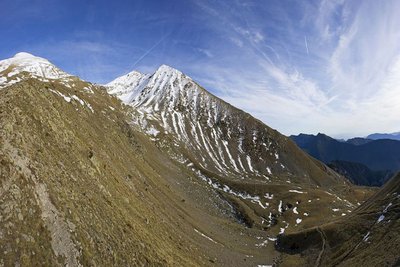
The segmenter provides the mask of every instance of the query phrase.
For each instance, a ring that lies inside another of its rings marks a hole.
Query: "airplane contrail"
[[[141,56],[134,62],[133,67],[137,66],[135,65],[137,64],[143,59],[150,53],[163,41],[170,35],[170,33],[165,35],[157,42]]]
[[[305,45],[306,47],[307,53],[309,56],[309,51],[308,44],[306,36],[304,36]]]

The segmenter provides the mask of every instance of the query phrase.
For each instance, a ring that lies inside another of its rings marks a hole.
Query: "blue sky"
[[[248,112],[284,134],[311,133],[323,132],[336,137],[363,136],[373,132],[392,132],[400,130],[400,1],[353,0],[291,1],[279,0],[249,1],[183,0],[111,1],[3,0],[0,9],[0,58],[8,58],[20,51],[25,51],[48,59],[64,70],[93,82],[105,83],[134,69],[147,73],[154,71],[161,64],[171,65],[189,75],[213,93],[234,105]]]

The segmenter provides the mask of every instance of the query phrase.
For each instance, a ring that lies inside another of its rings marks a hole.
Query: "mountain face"
[[[0,62],[0,223],[0,266],[61,266],[246,266],[271,265],[279,261],[279,253],[273,248],[277,234],[297,232],[349,214],[371,194],[371,190],[354,186],[323,164],[304,153],[289,139],[250,116],[215,97],[182,73],[167,66],[161,66],[152,76],[132,72],[103,87],[83,81],[62,71],[45,59],[22,53]],[[109,92],[122,99],[124,104]]]
[[[317,159],[329,164],[333,161],[337,160],[356,163],[360,163],[366,166],[373,171],[381,172],[381,176],[378,177],[378,181],[385,181],[387,171],[395,172],[400,170],[400,141],[384,139],[380,140],[372,140],[366,139],[362,141],[359,139],[353,139],[348,142],[341,142],[328,136],[323,134],[313,135],[307,135],[301,134],[297,136],[291,136],[292,140],[300,147],[309,154]],[[361,172],[348,178],[355,179],[363,175]],[[358,184],[369,185],[360,180],[355,182]]]
[[[306,156],[288,139],[246,113],[235,108],[209,93],[184,74],[170,67],[163,65],[152,75],[142,75],[136,72],[132,72],[107,84],[109,93],[116,95],[127,104],[135,108],[142,115],[138,121],[153,134],[155,139],[161,139],[160,135],[171,135],[177,142],[184,143],[186,157],[200,168],[210,171],[220,176],[241,180],[245,178],[253,178],[263,181],[273,180],[277,176],[286,176],[288,180],[302,179],[317,185],[328,184],[337,179],[325,171],[323,167]],[[301,168],[304,162],[310,166],[307,170]]]
[[[116,96],[134,109],[132,113],[132,124],[136,125],[139,131],[146,133],[160,149],[180,164],[185,166],[218,193],[236,209],[246,226],[261,229],[268,229],[272,234],[310,226],[317,220],[328,220],[340,215],[339,210],[346,214],[357,204],[354,197],[366,196],[349,185],[347,181],[324,165],[310,157],[302,151],[289,139],[248,114],[230,105],[207,91],[183,73],[163,64],[152,74],[143,74],[132,72],[113,81],[106,85],[108,92]],[[319,199],[318,203],[313,203],[311,198]],[[335,202],[335,208],[331,207],[331,202]],[[304,211],[300,215],[298,209]]]
[[[352,138],[345,141],[345,143],[351,144],[354,145],[363,145],[372,141],[372,139],[356,137],[354,138]]]
[[[385,139],[400,140],[400,132],[395,132],[397,133],[378,133],[372,134],[367,136],[368,139],[377,140],[381,139]]]
[[[285,253],[286,262],[297,261],[298,264],[321,266],[399,266],[400,262],[400,257],[398,253],[398,246],[400,243],[400,174],[397,174],[378,192],[354,211],[350,216],[342,218],[330,223],[304,231],[287,235],[280,236],[277,243],[277,248]],[[295,255],[299,253],[302,253],[304,262],[300,263]]]
[[[336,160],[329,163],[327,165],[338,173],[350,179],[353,183],[358,185],[375,186],[380,186],[390,179],[394,174],[393,172],[388,170],[384,171],[373,171],[363,164],[359,163]]]

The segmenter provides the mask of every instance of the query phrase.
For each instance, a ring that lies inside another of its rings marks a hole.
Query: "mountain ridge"
[[[240,211],[249,227],[265,228],[265,224],[272,226],[275,233],[286,230],[291,231],[291,227],[304,227],[313,221],[303,215],[295,218],[283,211],[282,204],[293,207],[293,195],[285,194],[299,191],[299,188],[307,188],[308,194],[321,194],[326,191],[333,196],[340,194],[340,209],[348,210],[358,202],[349,203],[347,199],[353,199],[347,194],[353,190],[349,182],[328,167],[304,153],[292,141],[245,112],[216,97],[183,73],[168,66],[162,65],[152,74],[141,76],[134,82],[128,83],[136,85],[130,90],[120,84],[114,88],[114,81],[106,85],[107,89],[135,110],[132,114],[132,121],[142,131],[148,134],[158,147],[167,153],[179,163],[185,165],[202,180],[206,182]],[[326,205],[324,209],[325,218],[338,215]],[[302,208],[307,209],[315,204],[305,201]],[[129,80],[123,76],[113,81]],[[122,96],[117,94],[122,91],[129,92]]]
[[[368,135],[367,138],[370,139],[376,140],[381,139],[387,139],[400,140],[400,132],[396,132],[392,133],[376,133]]]
[[[348,142],[342,142],[323,134],[313,135],[306,135],[303,134],[291,137],[299,146],[312,156],[328,164],[333,161],[338,160],[363,164],[373,171],[385,171],[389,170],[393,172],[400,170],[400,142],[396,140],[384,139],[375,140],[365,139],[352,139]],[[384,177],[382,177],[381,181],[385,181]]]
[[[5,265],[14,265],[18,255],[24,255],[22,265],[59,265],[77,263],[85,265],[158,265],[210,266],[215,263],[228,266],[255,266],[275,263],[279,257],[273,246],[278,234],[296,232],[339,217],[349,215],[356,206],[370,195],[373,190],[356,187],[322,163],[305,154],[289,139],[258,120],[209,93],[187,76],[166,66],[162,66],[152,75],[145,75],[135,72],[115,82],[119,87],[112,96],[108,92],[114,88],[92,84],[75,77],[48,79],[38,75],[35,70],[19,71],[0,92],[0,155],[1,196],[5,198],[0,214],[6,221],[0,221],[0,229],[7,229],[6,239],[0,239],[0,247],[7,253],[3,261]],[[117,98],[118,92],[134,103],[124,103]],[[44,233],[39,240],[33,235],[40,229]],[[8,81],[8,68],[0,73]],[[36,256],[30,258],[31,248]],[[67,245],[64,251],[58,244]],[[61,230],[52,226],[60,224]],[[47,214],[57,214],[56,218]]]
[[[196,125],[189,131],[187,125],[182,125],[182,122],[171,119],[169,125],[167,125],[167,112],[173,112],[179,114],[178,117],[182,118],[182,114],[188,117],[187,120],[196,121],[200,121],[202,117],[207,117],[206,126],[210,128],[217,125],[217,130],[212,133],[213,138],[218,137],[222,139],[218,128],[218,124],[229,122],[227,117],[233,115],[232,117],[244,115],[243,120],[253,120],[259,125],[252,129],[254,141],[258,138],[257,134],[262,127],[266,127],[267,131],[272,132],[277,131],[270,128],[260,121],[249,114],[232,106],[221,99],[210,93],[200,86],[190,78],[179,71],[166,65],[162,65],[151,75],[141,75],[134,83],[136,86],[129,91],[129,96],[125,95],[123,96],[119,95],[118,86],[115,86],[115,80],[107,85],[109,92],[116,95],[127,104],[137,108],[144,113],[154,115],[161,115],[162,126],[165,130],[174,131],[182,139],[188,139],[188,135],[193,139],[197,140],[197,145],[206,147],[210,147],[211,141],[207,142],[201,139],[201,129],[195,129]],[[239,139],[239,147],[232,153],[229,149],[212,153],[215,159],[219,159],[225,166],[226,160],[236,172],[239,168],[245,171],[255,170],[252,162],[259,160],[252,157],[238,158],[234,155],[244,150]],[[256,170],[266,176],[271,175],[271,170],[278,167],[269,166],[263,170]],[[272,151],[269,156],[273,156],[273,162],[278,162],[279,156],[277,153]],[[228,128],[225,133],[229,136],[234,130]],[[262,140],[262,144],[266,147],[269,142],[267,140]],[[116,79],[117,81],[124,80],[125,75]],[[214,160],[216,165],[222,168],[218,161]],[[183,109],[191,114],[184,114]],[[219,146],[226,147],[224,142]],[[279,169],[285,169],[282,164]],[[284,135],[279,138],[285,140]],[[263,159],[268,158],[266,154]]]

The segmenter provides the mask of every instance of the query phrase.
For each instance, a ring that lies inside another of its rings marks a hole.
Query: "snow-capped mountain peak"
[[[46,59],[39,57],[33,55],[25,52],[19,52],[14,57],[4,60],[0,61],[0,72],[1,72],[11,67],[16,72],[20,71],[21,72],[25,71],[40,77],[51,79],[56,79],[70,77],[71,75],[59,69],[54,65]]]
[[[11,58],[0,61],[0,88],[13,84],[20,81],[27,76],[30,77],[40,78],[45,80],[52,79],[68,79],[73,76],[61,70],[54,65],[46,59],[39,57],[33,55],[26,52],[21,52],[16,54]]]
[[[160,73],[173,74],[171,73],[179,74],[183,74],[182,72],[170,66],[164,64],[162,65],[157,69],[155,73]]]
[[[13,58],[38,58],[33,55],[29,53],[25,52],[20,52],[16,54],[15,54]]]
[[[109,93],[117,96],[125,103],[134,106],[139,106],[143,105],[146,106],[157,103],[161,105],[167,98],[172,103],[174,103],[181,93],[187,83],[194,83],[191,79],[178,70],[166,65],[162,65],[152,74],[143,74],[137,71],[133,71],[127,74],[117,78],[111,82],[105,85]]]
[[[154,136],[160,133],[167,134],[175,139],[176,144],[185,143],[186,154],[191,154],[190,158],[195,160],[201,168],[214,172],[221,176],[232,177],[255,177],[264,181],[269,181],[275,175],[282,175],[290,176],[295,165],[288,155],[281,153],[281,147],[290,147],[294,145],[285,138],[248,114],[233,107],[204,89],[193,80],[178,70],[166,65],[162,65],[151,75],[132,75],[136,78],[133,84],[127,75],[119,78],[108,84],[109,92],[115,94],[126,104],[133,106],[141,114],[137,120],[137,125],[141,126],[145,132]],[[129,81],[129,83],[116,85],[120,82]]]
[[[121,99],[125,103],[129,101],[133,92],[139,85],[142,81],[146,79],[149,75],[143,74],[135,70],[117,78],[105,85],[108,91],[108,93],[115,95]]]

